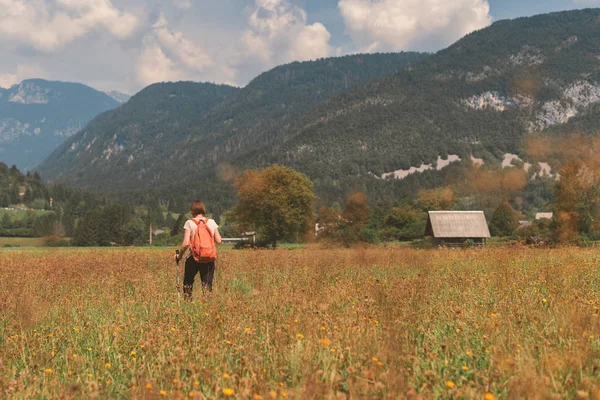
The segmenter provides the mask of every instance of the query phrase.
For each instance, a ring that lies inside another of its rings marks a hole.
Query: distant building
[[[551,212],[547,212],[543,213],[537,213],[536,216],[536,220],[542,220],[547,219],[552,220],[553,218],[553,213]]]
[[[487,239],[491,237],[486,219],[483,211],[430,211],[428,218],[425,235],[433,237],[433,246],[462,247],[470,240],[477,246],[482,247],[487,243]]]

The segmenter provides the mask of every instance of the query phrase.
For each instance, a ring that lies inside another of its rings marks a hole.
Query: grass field
[[[25,210],[8,210],[0,209],[0,218],[1,218],[5,215],[3,214],[8,214],[14,220],[20,220],[24,218],[27,214],[29,212]],[[45,210],[32,210],[30,211],[36,214],[34,215],[40,216],[47,215],[53,213],[53,211]]]
[[[45,241],[44,238],[21,238],[17,237],[13,238],[5,237],[0,237],[0,248],[5,247],[40,247],[45,245]]]
[[[600,261],[599,251],[570,248],[553,250],[501,249],[458,251],[430,251],[393,247],[352,250],[303,249],[270,251],[223,251],[220,255],[215,293],[203,299],[197,286],[195,301],[178,305],[174,287],[175,271],[171,250],[150,248],[99,250],[68,249],[0,252],[0,398],[225,398],[255,399],[434,398],[496,399],[596,398],[600,393],[600,322],[598,316]]]

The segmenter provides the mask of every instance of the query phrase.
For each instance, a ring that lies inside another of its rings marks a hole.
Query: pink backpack
[[[197,221],[193,219],[197,226],[195,233],[191,238],[190,251],[195,261],[199,263],[209,263],[215,261],[217,256],[216,246],[214,242],[213,233],[207,225],[207,219]]]

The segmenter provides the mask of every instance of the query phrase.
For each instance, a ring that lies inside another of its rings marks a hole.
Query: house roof
[[[548,212],[544,213],[537,213],[536,216],[536,220],[549,219],[553,219],[553,213],[551,212]]]
[[[489,238],[491,237],[485,216],[483,211],[430,211],[425,234],[431,236],[438,238]]]

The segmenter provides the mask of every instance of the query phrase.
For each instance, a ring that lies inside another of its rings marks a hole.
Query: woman
[[[184,226],[184,236],[179,255],[175,255],[176,262],[181,259],[190,246],[191,241],[195,234],[199,224],[202,220],[211,231],[214,242],[219,244],[223,241],[218,230],[219,227],[213,219],[209,219],[205,217],[206,211],[204,204],[200,201],[196,201],[191,204],[190,209],[193,218],[187,221]],[[197,263],[191,253],[186,257],[183,286],[183,291],[185,298],[190,299],[192,295],[193,286],[195,278],[199,271],[201,278],[203,293],[207,290],[211,293],[215,267],[215,262],[203,263]]]

